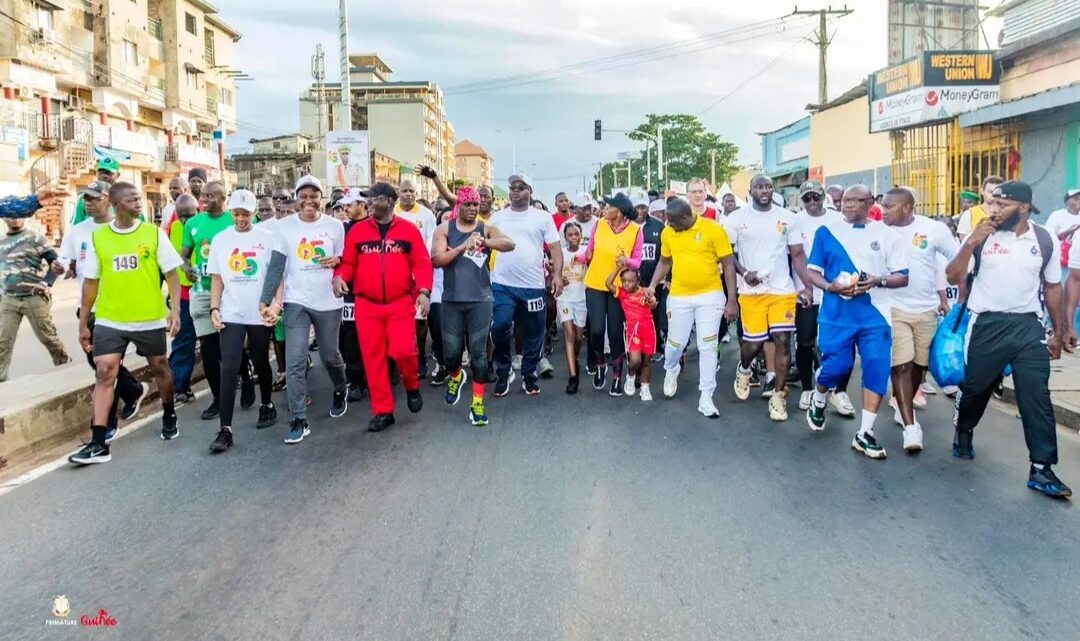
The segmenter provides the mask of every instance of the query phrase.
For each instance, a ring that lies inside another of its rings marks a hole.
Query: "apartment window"
[[[197,74],[190,70],[186,70],[186,79],[187,87],[193,89],[198,89],[198,74]]]
[[[94,31],[94,21],[93,14],[89,11],[85,11],[83,14],[83,28],[88,31]]]
[[[281,147],[281,142],[279,141],[274,141],[273,144],[273,148],[276,149],[280,149]]]
[[[124,62],[130,65],[138,65],[138,55],[137,46],[134,42],[127,40],[122,40],[122,46],[123,58]]]
[[[185,13],[185,28],[188,33],[193,35],[197,35],[197,28],[196,19],[193,15],[189,13]]]
[[[227,106],[232,106],[233,103],[232,94],[230,90],[221,87],[220,92],[220,102]]]
[[[54,30],[54,20],[53,9],[44,5],[35,3],[33,7],[32,24],[35,29],[49,30],[50,31]]]
[[[215,35],[213,31],[209,29],[204,29],[204,59],[206,63],[212,66],[216,64],[215,59],[215,52],[214,39]]]

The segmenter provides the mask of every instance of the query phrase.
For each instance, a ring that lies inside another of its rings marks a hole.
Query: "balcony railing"
[[[209,65],[213,66],[216,64],[215,57],[215,51],[213,46],[206,46],[204,50],[204,61]]]
[[[163,24],[161,19],[150,17],[148,17],[148,31],[150,36],[160,41],[164,39]]]
[[[218,102],[216,97],[208,95],[206,101],[206,108],[209,113],[215,116],[219,115],[218,114]]]

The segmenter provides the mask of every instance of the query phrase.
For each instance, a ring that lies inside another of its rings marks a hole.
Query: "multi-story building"
[[[254,147],[250,153],[236,154],[230,157],[237,175],[236,184],[247,188],[258,194],[268,194],[274,190],[283,188],[291,191],[299,178],[312,172],[311,139],[298,133],[264,139],[252,139],[248,142]]]
[[[493,182],[493,174],[494,160],[484,148],[465,138],[455,146],[455,178],[475,186],[490,186]]]
[[[350,55],[350,76],[353,130],[368,132],[369,150],[389,156],[400,161],[403,167],[414,167],[421,164],[432,166],[441,176],[452,176],[454,164],[454,133],[445,111],[442,92],[433,81],[391,81],[392,70],[376,53]],[[341,83],[326,83],[321,90],[315,85],[304,91],[299,100],[301,134],[309,136],[318,145],[327,131],[335,129],[341,121],[338,112],[341,108]],[[421,192],[432,198],[436,192],[431,182],[421,178]],[[325,167],[316,162],[313,168],[317,175],[325,179]]]
[[[220,130],[226,135],[235,131],[236,105],[232,47],[241,35],[218,17],[216,6],[201,0],[0,0],[0,84],[3,88],[0,113],[5,139],[15,140],[15,154],[0,140],[0,186],[8,193],[25,192],[50,182],[66,187],[72,193],[92,179],[95,158],[111,155],[122,163],[121,179],[139,185],[155,209],[161,207],[168,178],[200,166],[220,177],[223,165],[213,132]],[[40,215],[50,235],[59,235],[67,217],[63,206]]]

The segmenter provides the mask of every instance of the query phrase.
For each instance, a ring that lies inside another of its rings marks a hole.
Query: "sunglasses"
[[[524,191],[529,189],[529,187],[522,183],[517,183],[510,185],[509,190],[512,191]]]
[[[804,203],[808,203],[814,201],[821,201],[822,197],[817,194],[807,194],[801,197]]]

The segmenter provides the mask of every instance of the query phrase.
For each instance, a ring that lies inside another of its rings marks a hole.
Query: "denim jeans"
[[[180,313],[181,327],[177,335],[172,342],[172,351],[169,357],[169,366],[173,373],[175,381],[174,389],[178,392],[190,391],[195,359],[196,336],[193,322],[191,318],[188,300],[180,300]]]
[[[521,321],[524,334],[524,345],[521,371],[525,380],[536,380],[536,369],[541,357],[545,334],[546,312],[546,291],[541,288],[516,288],[493,283],[493,311],[492,334],[494,345],[494,361],[497,374],[501,379],[509,376],[511,365],[510,353],[513,336],[513,324],[516,314]]]

